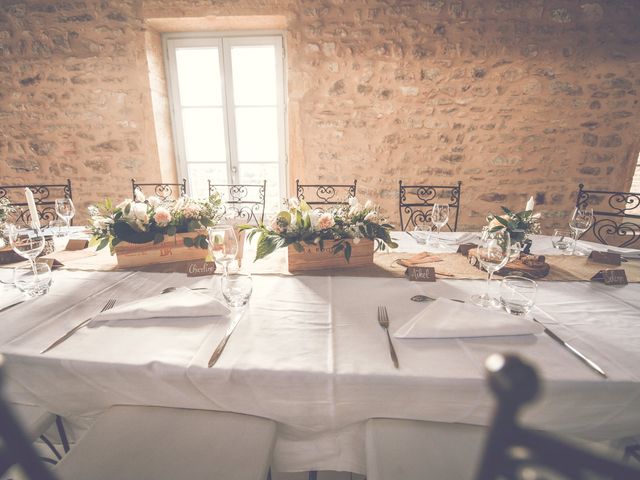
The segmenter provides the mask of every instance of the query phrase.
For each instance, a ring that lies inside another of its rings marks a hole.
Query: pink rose
[[[172,219],[171,214],[168,209],[167,209],[163,207],[159,207],[156,211],[154,215],[154,219],[158,225],[163,226],[168,224],[171,220]]]
[[[328,229],[334,226],[335,224],[332,214],[328,213],[324,213],[319,217],[318,224],[318,228],[321,230]]]

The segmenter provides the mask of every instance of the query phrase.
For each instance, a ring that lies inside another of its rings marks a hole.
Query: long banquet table
[[[113,404],[159,405],[239,412],[274,419],[278,424],[273,466],[280,471],[327,469],[365,473],[364,426],[368,418],[386,417],[487,425],[494,402],[484,383],[483,360],[492,352],[514,351],[534,362],[545,380],[544,398],[528,411],[525,420],[539,428],[599,442],[640,433],[640,283],[615,288],[592,282],[540,282],[534,315],[604,368],[610,378],[602,379],[545,335],[451,339],[393,339],[401,367],[397,371],[390,360],[386,336],[375,319],[378,304],[388,306],[392,333],[426,306],[409,300],[418,293],[464,299],[485,289],[485,281],[439,279],[434,283],[419,283],[397,278],[356,278],[344,276],[253,275],[254,289],[251,301],[219,362],[212,368],[207,368],[208,359],[225,332],[229,318],[181,318],[123,321],[82,329],[64,343],[44,355],[38,352],[73,326],[98,312],[108,299],[115,298],[120,303],[160,293],[165,286],[207,286],[219,290],[219,277],[187,278],[183,273],[117,272],[56,270],[50,293],[11,308],[0,315],[0,351],[10,360],[10,395],[16,402],[39,405],[81,425]],[[423,251],[406,233],[394,233],[404,251]],[[534,252],[553,253],[548,237],[535,237]],[[10,281],[11,270],[0,268],[0,280]],[[456,247],[445,247],[439,251],[454,251]]]

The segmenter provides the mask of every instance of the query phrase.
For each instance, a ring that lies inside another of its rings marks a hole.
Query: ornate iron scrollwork
[[[430,223],[432,208],[435,203],[447,203],[453,215],[454,222],[454,226],[446,225],[452,232],[457,230],[461,191],[461,184],[460,180],[456,185],[445,186],[437,185],[403,185],[402,179],[399,182],[399,204],[401,228],[405,231],[409,226],[414,227],[419,223]]]
[[[262,184],[250,185],[245,184],[225,185],[214,185],[208,180],[209,192],[210,196],[215,193],[219,193],[223,201],[223,217],[231,220],[236,219],[240,219],[246,223],[261,224],[264,220],[265,199],[266,183],[266,179]]]
[[[296,179],[296,195],[299,200],[303,200],[312,207],[321,210],[323,206],[340,205],[344,205],[348,204],[348,198],[356,196],[357,182],[355,179],[353,184],[344,185],[332,184],[321,185],[317,184],[301,184]],[[305,189],[313,191],[310,196],[305,197]]]
[[[0,186],[0,199],[5,198],[9,199],[11,205],[16,209],[16,213],[13,219],[16,223],[31,223],[31,217],[27,203],[24,198],[24,189],[29,188],[33,194],[37,212],[41,222],[48,223],[57,218],[57,214],[55,210],[55,198],[67,198],[72,199],[72,189],[71,180],[68,178],[65,184],[14,185],[6,185]]]
[[[183,179],[181,183],[139,183],[134,180],[136,179],[131,179],[132,187],[132,193],[134,199],[137,189],[144,194],[144,187],[153,187],[153,194],[162,200],[165,200],[169,198],[177,198],[183,195],[186,195],[186,179]]]
[[[591,230],[594,237],[602,244],[634,248],[640,245],[640,211],[636,211],[640,208],[640,193],[634,192],[621,192],[597,190],[585,190],[583,184],[579,184],[576,206],[578,208],[593,208],[594,221]]]

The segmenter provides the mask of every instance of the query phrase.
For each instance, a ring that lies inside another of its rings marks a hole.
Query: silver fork
[[[389,330],[389,322],[387,310],[385,306],[378,306],[378,321],[380,325],[386,332],[388,340],[391,358],[393,362],[396,369],[400,368],[399,367],[399,362],[393,345],[390,337]]]
[[[39,353],[43,354],[47,352],[65,341],[81,328],[88,324],[94,317],[90,317],[84,321],[73,328],[46,348]],[[116,302],[116,299],[109,299],[100,312],[100,313],[104,312],[113,308]]]

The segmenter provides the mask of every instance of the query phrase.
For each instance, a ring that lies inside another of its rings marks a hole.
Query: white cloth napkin
[[[0,288],[0,310],[7,308],[15,304],[19,303],[23,301],[27,298],[22,292],[12,286],[6,285],[2,285]]]
[[[449,233],[451,232],[443,233],[441,236],[441,240],[443,243],[458,244],[465,243],[469,241],[478,239],[478,234],[473,232],[457,232]]]
[[[184,287],[180,287],[174,291],[122,304],[95,316],[91,323],[119,320],[133,320],[155,318],[177,318],[227,316],[231,311],[218,300],[206,294]]]
[[[394,337],[399,338],[450,338],[473,337],[503,336],[541,333],[543,330],[542,326],[530,320],[508,314],[503,312],[484,309],[470,304],[457,302],[443,298],[438,298],[395,332]]]

